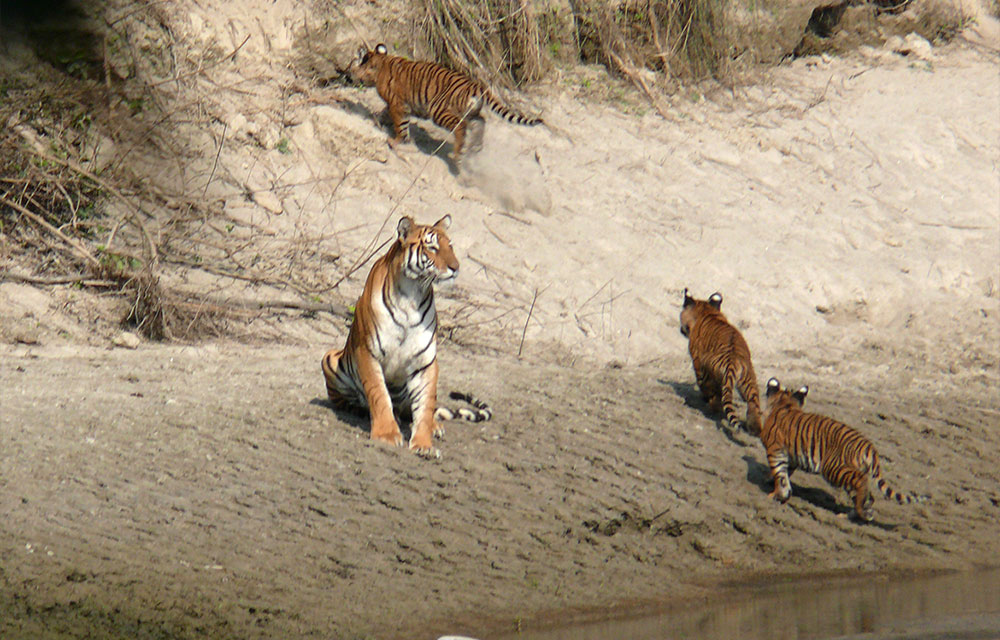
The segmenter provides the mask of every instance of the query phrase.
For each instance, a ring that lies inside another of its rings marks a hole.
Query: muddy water
[[[641,618],[622,619],[509,636],[503,640],[603,640],[627,637],[632,640],[711,639],[769,640],[849,637],[868,640],[882,639],[933,640],[955,639],[972,640],[1000,639],[1000,568],[991,570],[902,579],[887,579],[875,577],[810,581],[787,581],[763,585],[743,586],[721,592],[716,601],[690,604],[684,607]]]

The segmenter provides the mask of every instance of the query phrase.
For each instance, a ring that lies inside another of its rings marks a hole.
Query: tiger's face
[[[408,216],[401,219],[397,227],[398,241],[402,247],[404,255],[403,272],[406,277],[425,283],[441,285],[451,283],[457,275],[459,266],[446,232],[451,222],[450,215],[446,215],[431,226],[418,225]]]
[[[350,69],[350,75],[355,81],[367,86],[374,86],[382,63],[387,58],[387,48],[385,44],[380,43],[375,47],[374,51],[369,50],[364,45],[360,48],[356,58]]]
[[[684,290],[684,298],[679,322],[681,334],[685,337],[689,337],[692,326],[701,318],[708,313],[720,311],[723,298],[721,294],[717,292],[711,295],[707,301],[699,300],[689,296],[687,287]]]
[[[793,392],[787,389],[783,389],[777,378],[772,377],[767,383],[766,393],[767,407],[769,412],[782,407],[791,407],[800,409],[803,407],[805,398],[808,393],[808,386],[803,386],[798,390]]]

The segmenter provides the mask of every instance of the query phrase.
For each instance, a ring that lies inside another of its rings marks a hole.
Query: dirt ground
[[[266,333],[267,339],[156,345],[119,331],[120,302],[77,289],[0,281],[0,636],[7,638],[428,638],[459,632],[485,639],[552,621],[715,594],[723,584],[771,575],[952,570],[995,564],[1000,554],[1000,188],[1000,30],[988,15],[947,48],[866,48],[846,59],[810,57],[781,66],[756,85],[677,98],[664,120],[635,92],[593,97],[591,68],[528,95],[550,126],[531,130],[488,119],[483,150],[456,176],[437,145],[443,132],[421,122],[413,145],[391,153],[373,117],[381,106],[372,90],[340,89],[334,99],[287,105],[286,127],[275,134],[265,117],[285,104],[275,88],[293,80],[281,54],[292,47],[289,3],[177,2],[171,33],[181,42],[245,49],[239,64],[211,68],[213,123],[226,123],[226,145],[194,125],[177,127],[192,149],[182,170],[135,151],[134,163],[164,188],[201,190],[232,219],[262,228],[261,256],[286,237],[332,255],[337,272],[387,236],[402,212],[428,222],[448,212],[462,272],[457,285],[439,295],[441,391],[471,391],[492,404],[492,422],[450,424],[433,461],[369,442],[366,420],[333,412],[326,402],[318,358],[347,335],[344,321],[322,313],[290,311],[248,321],[241,334]],[[769,500],[763,448],[747,436],[729,437],[699,399],[677,318],[683,287],[701,297],[723,291],[723,308],[751,345],[759,378],[811,386],[808,407],[856,426],[876,444],[893,487],[932,496],[924,505],[900,506],[877,499],[871,526],[849,520],[847,499],[815,476],[796,474],[789,504]],[[337,290],[348,302],[361,291],[364,268]],[[256,38],[244,41],[245,15],[257,15]],[[173,284],[218,287],[187,272]]]
[[[729,439],[703,407],[682,353],[639,367],[558,365],[444,349],[442,389],[472,389],[492,402],[497,416],[485,424],[449,423],[439,459],[430,461],[367,441],[364,421],[334,414],[326,403],[314,349],[215,344],[192,347],[144,347],[137,350],[6,346],[3,355],[2,537],[0,543],[4,637],[417,638],[458,631],[485,638],[541,619],[709,593],[714,583],[766,573],[854,572],[968,568],[994,562],[999,551],[1000,479],[995,385],[955,385],[946,375],[929,389],[907,386],[897,377],[864,383],[853,369],[813,380],[815,367],[805,358],[786,367],[789,379],[814,381],[812,408],[840,417],[872,436],[884,457],[887,476],[895,486],[933,496],[924,506],[901,506],[877,500],[876,524],[864,526],[849,520],[847,500],[814,476],[795,475],[795,495],[784,507],[768,499],[763,448],[746,436]],[[849,368],[878,367],[878,354]]]

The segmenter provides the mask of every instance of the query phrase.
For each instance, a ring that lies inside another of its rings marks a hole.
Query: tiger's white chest
[[[378,301],[380,321],[380,329],[373,351],[383,370],[383,375],[388,386],[397,387],[403,386],[412,373],[429,365],[436,358],[436,312],[432,294],[428,291],[398,291]]]

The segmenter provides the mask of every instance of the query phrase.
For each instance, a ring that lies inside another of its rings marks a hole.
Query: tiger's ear
[[[439,229],[445,231],[449,229],[451,224],[451,217],[448,213],[446,215],[433,224],[434,227]]]
[[[412,219],[408,216],[401,218],[397,226],[397,235],[400,242],[404,241],[413,227],[414,223]]]
[[[365,57],[369,52],[365,45],[361,45],[358,50],[357,55],[357,59],[360,61],[364,61]]]
[[[808,393],[808,386],[803,386],[792,394],[799,404],[802,405]]]
[[[718,310],[721,306],[723,299],[722,295],[718,292],[711,295],[708,301],[711,306]]]
[[[685,308],[694,305],[695,301],[688,293],[688,288],[685,286],[683,294],[684,297],[682,306]]]
[[[377,53],[383,55],[387,54],[387,48],[385,44],[383,43],[379,43],[375,48],[375,53]]]
[[[780,383],[777,378],[773,377],[767,381],[766,390],[766,396],[768,397],[781,390]]]

